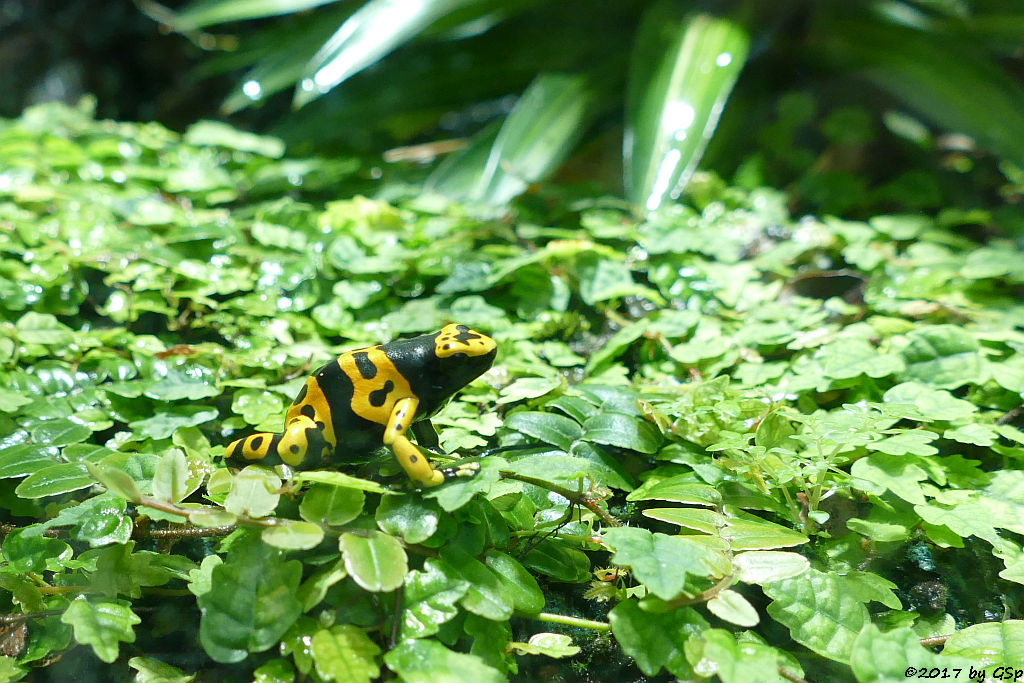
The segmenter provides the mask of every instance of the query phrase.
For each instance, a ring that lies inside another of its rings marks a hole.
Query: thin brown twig
[[[63,614],[65,610],[47,610],[42,612],[19,614],[12,614],[0,615],[0,624],[14,624],[31,619],[42,618],[49,616],[54,616]]]
[[[207,537],[227,536],[238,528],[238,525],[223,525],[225,526],[209,527],[185,526],[163,529],[147,529],[145,535],[151,538],[156,539],[194,538]]]
[[[934,647],[942,645],[952,636],[950,635],[941,635],[920,639],[920,644],[924,647]]]
[[[793,683],[809,683],[808,680],[780,666],[778,668],[778,672],[780,676]]]
[[[502,479],[511,479],[534,485],[557,494],[565,498],[575,505],[585,507],[597,516],[609,526],[619,527],[624,525],[609,513],[601,508],[597,503],[586,496],[545,480],[526,476],[506,471],[499,471]]]

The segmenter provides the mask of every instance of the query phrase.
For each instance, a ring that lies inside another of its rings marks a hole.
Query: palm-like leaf
[[[525,190],[528,185],[544,177],[563,161],[580,135],[591,110],[592,94],[582,76],[549,73],[540,75],[529,87],[500,128],[487,128],[462,154],[439,167],[428,183],[433,189],[453,197],[500,206]]]
[[[294,106],[299,107],[329,91],[353,75],[382,58],[441,18],[475,4],[485,4],[485,0],[371,0],[344,22],[305,67],[294,100]]]
[[[236,21],[295,13],[339,1],[340,0],[200,0],[191,4],[177,15],[178,27],[196,28]]]
[[[723,108],[747,56],[749,40],[745,31],[739,24],[728,19],[701,13],[691,15],[681,20],[673,20],[666,5],[658,5],[650,11],[640,31],[631,77],[624,150],[627,194],[634,204],[652,212],[682,188],[694,171],[713,132]]]

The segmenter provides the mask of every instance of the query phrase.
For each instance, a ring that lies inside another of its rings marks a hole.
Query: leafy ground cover
[[[498,216],[390,182],[375,200],[353,194],[381,172],[356,161],[287,158],[280,143],[205,121],[178,135],[158,125],[93,121],[90,110],[43,106],[0,124],[0,497],[3,507],[1,680],[371,680],[391,674],[407,681],[718,679],[724,681],[824,680],[895,681],[920,672],[1024,667],[1024,551],[1024,417],[1024,264],[1019,249],[985,210],[877,215],[863,221],[790,216],[785,194],[764,188],[741,189],[701,174],[690,184],[688,201],[638,221],[622,201],[565,188],[541,189]],[[409,490],[389,454],[333,472],[228,471],[220,460],[226,442],[256,430],[278,430],[285,407],[310,369],[343,349],[436,329],[452,320],[493,335],[501,353],[494,368],[462,393],[437,419],[445,452],[480,457],[480,475],[426,492]]]

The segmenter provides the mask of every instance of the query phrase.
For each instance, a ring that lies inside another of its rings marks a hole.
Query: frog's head
[[[494,362],[497,349],[495,341],[489,337],[460,324],[448,324],[436,336],[434,342],[434,351],[446,378],[446,382],[456,389],[466,385],[488,370]]]

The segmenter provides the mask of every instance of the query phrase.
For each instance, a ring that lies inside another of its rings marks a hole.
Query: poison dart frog
[[[287,465],[295,469],[310,469],[387,445],[412,481],[432,487],[454,478],[474,476],[480,467],[475,463],[435,471],[420,449],[409,440],[406,432],[411,431],[420,446],[436,448],[439,439],[428,419],[437,413],[454,394],[485,372],[496,357],[496,343],[490,338],[463,325],[449,324],[437,333],[392,341],[386,344],[345,352],[310,376],[287,411],[282,434],[259,433],[231,442],[225,452],[225,459]]]

